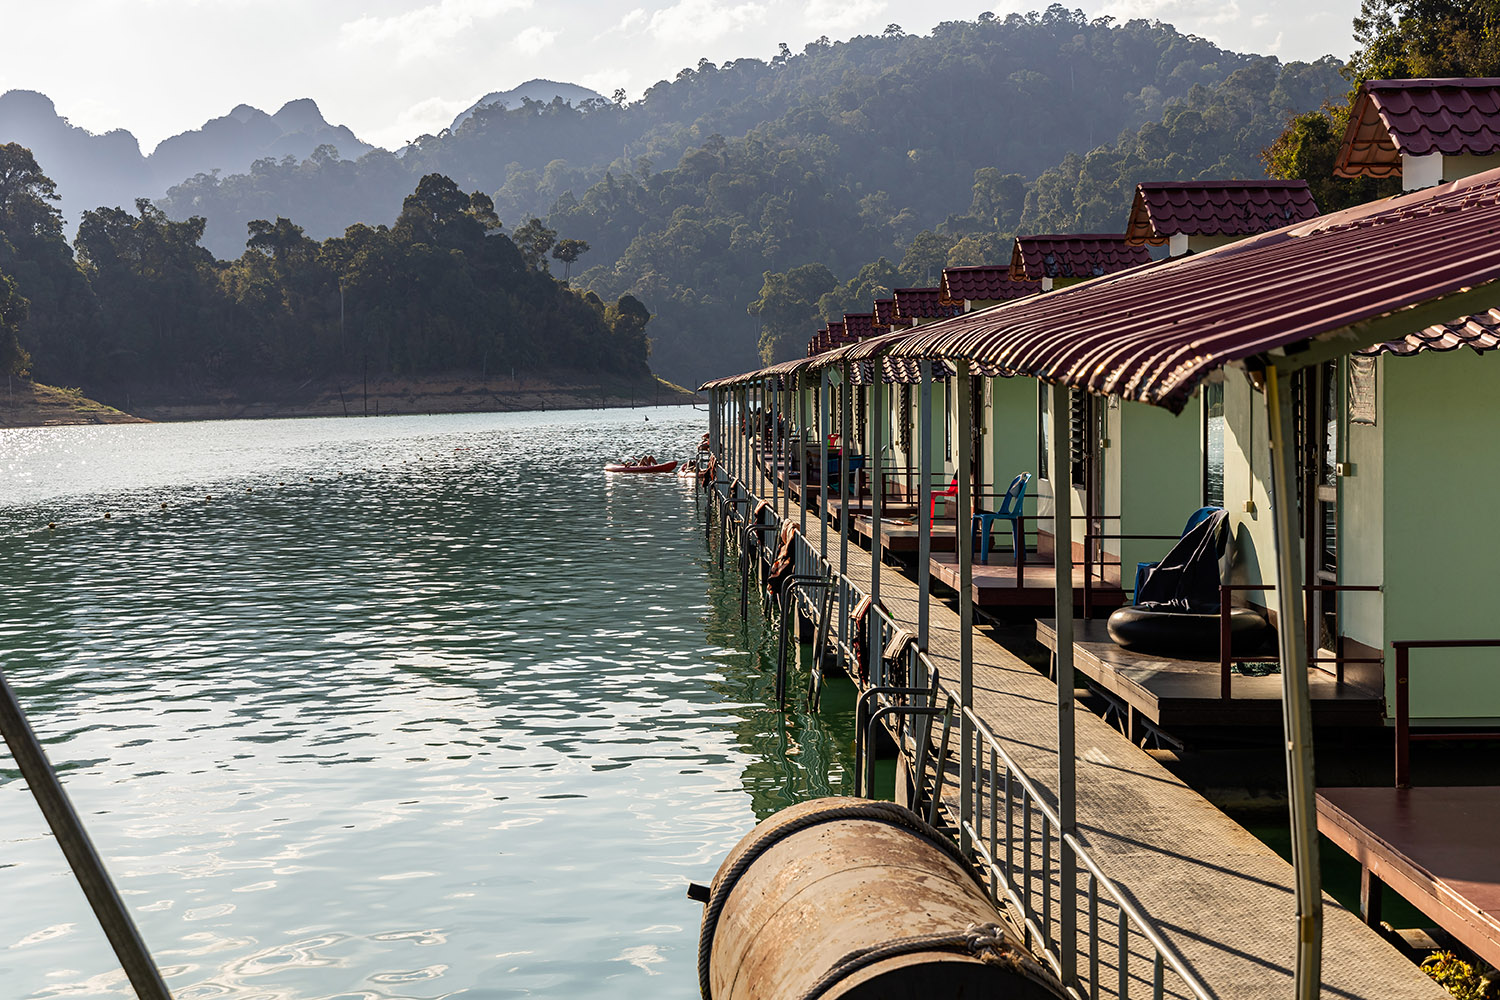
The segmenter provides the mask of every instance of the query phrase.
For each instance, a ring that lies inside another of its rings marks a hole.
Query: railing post
[[[1077,832],[1076,803],[1073,614],[1071,484],[1067,471],[1071,453],[1070,388],[1054,384],[1050,396],[1053,435],[1051,465],[1054,472],[1055,567],[1054,592],[1058,775],[1059,844]],[[1061,893],[1059,944],[1060,975],[1064,983],[1072,986],[1076,979],[1076,862],[1070,851],[1062,850],[1059,861]],[[1086,559],[1091,531],[1085,530]],[[1085,600],[1089,583],[1085,574]]]
[[[1409,648],[1405,643],[1398,641],[1392,643],[1395,654],[1395,788],[1411,788],[1410,769]]]
[[[1296,482],[1291,451],[1295,439],[1289,377],[1268,364],[1265,374],[1265,402],[1268,413],[1274,533],[1276,545],[1277,593],[1284,715],[1296,904],[1298,917],[1294,996],[1299,1000],[1316,1000],[1321,991],[1322,903],[1316,822],[1311,709],[1304,637],[1302,568],[1297,545]]]
[[[1220,696],[1222,700],[1229,700],[1231,696],[1232,629],[1231,610],[1230,604],[1232,591],[1221,583],[1220,588],[1219,636],[1220,658]],[[1135,598],[1139,602],[1139,594]]]
[[[958,430],[957,480],[958,484],[955,525],[959,580],[960,699],[962,712],[960,726],[960,776],[968,776],[972,770],[973,724],[971,714],[973,703],[973,666],[972,537],[969,529],[972,519],[970,488],[971,430],[969,361],[960,358],[956,363]],[[974,814],[974,793],[971,782],[963,781],[960,791],[960,847],[966,854],[972,849],[967,824]]]

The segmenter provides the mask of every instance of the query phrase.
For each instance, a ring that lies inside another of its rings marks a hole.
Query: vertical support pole
[[[831,416],[829,369],[825,367],[820,370],[819,414],[818,413],[820,469],[819,475],[820,491],[819,509],[821,521],[820,530],[820,553],[825,567],[828,561],[828,533],[827,529],[829,452],[828,445],[828,437],[830,433]]]
[[[119,961],[140,1000],[171,1000],[170,994],[136,926],[121,899],[100,858],[5,677],[0,672],[0,730],[22,776],[33,795]]]
[[[769,390],[769,397],[766,410],[767,418],[767,430],[770,438],[769,447],[765,449],[767,473],[770,480],[771,513],[780,514],[780,482],[776,465],[780,452],[781,415],[779,407],[780,393],[778,385],[779,377],[773,376],[762,381],[763,395]]]
[[[1302,569],[1298,551],[1293,457],[1291,451],[1294,439],[1290,376],[1277,371],[1274,365],[1267,367],[1265,401],[1268,413],[1279,619],[1278,634],[1282,667],[1283,704],[1297,917],[1297,951],[1294,996],[1299,1000],[1315,1000],[1321,993],[1322,902],[1315,805],[1313,737],[1307,663],[1305,659]]]
[[[854,444],[852,432],[853,418],[852,395],[852,364],[845,359],[842,366],[841,425],[840,492],[841,503],[839,516],[840,530],[840,573],[846,575],[848,571],[849,523],[848,511],[850,500],[850,482],[852,478],[849,467]]]
[[[1050,395],[1051,421],[1053,432],[1051,467],[1054,478],[1055,543],[1054,610],[1056,622],[1056,672],[1059,834],[1063,836],[1076,834],[1076,762],[1074,692],[1074,598],[1072,582],[1072,489],[1069,475],[1071,390],[1063,385],[1053,385]],[[1061,892],[1059,943],[1062,982],[1071,985],[1076,982],[1076,860],[1071,852],[1063,848],[1058,861]]]
[[[882,360],[877,357],[871,361],[873,377],[869,390],[870,395],[869,408],[871,422],[871,460],[867,462],[871,483],[871,610],[868,618],[869,634],[869,676],[872,684],[883,685],[887,683],[883,667],[883,646],[879,616],[877,610],[879,606],[882,560],[882,546],[883,482],[881,460],[884,439],[883,400]]]
[[[799,427],[798,444],[800,512],[800,532],[805,540],[807,536],[807,510],[809,503],[808,489],[810,480],[807,460],[806,435],[801,431],[809,421],[810,401],[803,387],[803,377],[800,370],[796,376],[796,393],[798,400]]]
[[[974,782],[972,778],[976,762],[973,758],[974,728],[969,712],[973,710],[973,663],[972,534],[970,530],[972,519],[969,467],[972,458],[969,360],[961,359],[956,362],[958,429],[957,479],[958,485],[955,515],[956,549],[959,573],[958,601],[960,614],[960,698],[963,710],[960,726],[960,848],[967,854],[972,848],[967,825],[974,816]]]
[[[924,360],[921,364],[921,381],[919,394],[918,451],[918,497],[919,547],[916,567],[919,591],[918,624],[918,645],[924,652],[928,650],[931,540],[932,524],[930,514],[931,505],[932,419],[932,390],[933,362]]]

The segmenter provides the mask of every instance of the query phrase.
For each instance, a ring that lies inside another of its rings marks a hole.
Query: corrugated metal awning
[[[1047,380],[1181,410],[1195,386],[1212,371],[1227,364],[1276,360],[1287,369],[1403,336],[1403,332],[1500,303],[1500,207],[1500,169],[1445,185],[1347,210],[1200,254],[1173,259],[963,316],[913,332],[890,349],[897,358],[969,358]],[[1308,353],[1310,344],[1332,336],[1339,344]]]

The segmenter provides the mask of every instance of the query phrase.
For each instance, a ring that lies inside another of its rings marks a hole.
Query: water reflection
[[[710,564],[690,482],[664,476],[604,477],[602,458],[639,451],[682,455],[703,430],[701,411],[636,413],[505,415],[102,427],[0,432],[0,561],[0,656],[178,998],[693,996],[697,908],[682,896],[758,818],[803,797],[845,788],[853,736],[831,690],[822,716],[772,712],[774,639],[757,609],[740,621],[738,582]],[[126,984],[7,757],[0,756],[0,897],[26,905],[0,907],[0,980],[14,997],[128,995]]]

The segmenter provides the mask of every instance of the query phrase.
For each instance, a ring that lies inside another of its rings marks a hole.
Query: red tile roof
[[[1132,244],[1160,244],[1172,235],[1217,236],[1245,236],[1264,232],[1316,217],[1319,213],[1306,180],[1245,180],[1138,183],[1125,237]]]
[[[894,290],[895,310],[896,321],[908,322],[919,319],[940,319],[955,316],[962,312],[961,305],[941,302],[941,289],[937,287],[925,287],[921,288],[899,288]]]
[[[1387,177],[1401,174],[1401,152],[1418,157],[1434,153],[1488,155],[1500,152],[1500,77],[1366,81],[1361,87],[1333,170],[1337,177]]]
[[[999,364],[1031,376],[1181,410],[1197,385],[1212,371],[1235,362],[1277,361],[1296,369],[1301,345],[1337,334],[1345,351],[1358,350],[1417,324],[1413,308],[1428,317],[1500,307],[1500,173],[1499,169],[1391,199],[1363,205],[1221,247],[961,316],[911,333],[891,350],[894,357],[970,358]]]
[[[1500,347],[1500,309],[1491,309],[1486,312],[1435,325],[1359,353],[1364,354],[1388,353],[1400,356],[1409,356],[1428,351],[1446,352],[1468,347],[1481,354]]]
[[[875,335],[874,313],[856,314],[845,313],[843,325],[845,338],[853,340],[861,339]]]
[[[1012,280],[1009,266],[982,265],[974,266],[948,267],[943,270],[940,291],[940,300],[944,303],[961,305],[966,301],[1006,301],[1035,293],[1038,289],[1035,283]]]
[[[883,330],[888,329],[893,325],[895,300],[891,298],[875,299],[873,304],[874,312],[874,325],[879,329]]]
[[[1118,234],[1067,234],[1018,237],[1015,242],[1010,269],[1012,279],[1037,281],[1045,277],[1058,278],[1087,278],[1110,274],[1150,261],[1146,247],[1127,243],[1125,236]]]

